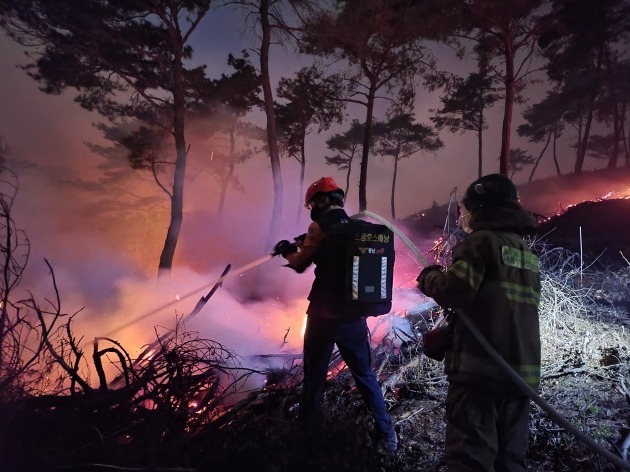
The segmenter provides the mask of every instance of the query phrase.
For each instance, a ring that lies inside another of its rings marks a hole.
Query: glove
[[[306,238],[306,233],[304,233],[300,235],[293,238],[294,240],[294,244],[299,245],[303,244]]]
[[[287,240],[280,240],[274,247],[272,255],[274,256],[281,255],[285,258],[290,254],[297,252],[297,247],[295,244],[291,243]]]
[[[418,283],[418,288],[424,293],[425,293],[424,286],[424,282],[426,278],[426,277],[429,273],[437,270],[438,271],[442,272],[444,268],[440,265],[435,264],[437,265],[430,265],[425,267],[420,273],[416,280]]]
[[[449,342],[449,334],[447,326],[442,326],[426,332],[423,336],[423,351],[426,356],[434,360],[441,361],[444,359],[446,350]]]

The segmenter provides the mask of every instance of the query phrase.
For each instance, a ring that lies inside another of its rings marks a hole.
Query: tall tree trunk
[[[394,168],[392,180],[391,195],[390,206],[391,204],[391,213],[393,222],[397,222],[395,207],[395,195],[397,176],[397,171],[399,159],[398,156],[394,156]]]
[[[223,219],[225,206],[226,196],[229,184],[231,182],[235,169],[235,165],[233,162],[228,165],[228,172],[226,176],[222,179],[219,199],[218,206],[218,221],[222,223]]]
[[[354,158],[354,150],[353,148],[351,157],[349,157],[348,162],[348,167],[346,175],[346,183],[345,196],[345,200],[346,202],[348,198],[349,188],[350,177],[352,168],[352,162]]]
[[[223,220],[225,201],[228,187],[234,174],[235,168],[234,158],[235,154],[235,130],[236,118],[232,123],[229,130],[229,141],[230,145],[229,154],[229,160],[228,171],[222,180],[218,207],[218,219],[220,222]]]
[[[301,198],[297,201],[299,202],[297,209],[296,222],[299,222],[302,211],[303,205],[304,190],[305,168],[306,159],[305,154],[305,131],[301,139],[301,143],[300,152],[301,156],[300,163],[300,173],[299,192],[299,196]]]
[[[553,158],[556,169],[557,175],[558,176],[562,175],[561,172],[558,160],[557,151],[557,142],[558,134],[556,129],[554,126],[553,135]]]
[[[479,114],[477,135],[478,139],[478,178],[482,178],[483,156],[483,122],[484,118],[483,107]]]
[[[592,123],[594,112],[595,97],[597,93],[596,91],[592,91],[589,103],[589,109],[587,115],[586,122],[584,126],[583,133],[579,142],[578,152],[574,168],[574,173],[577,175],[581,175],[588,145],[588,139],[590,135],[590,130]]]
[[[614,169],[617,167],[619,152],[619,144],[621,136],[620,129],[620,121],[619,116],[618,105],[616,101],[614,92],[612,92],[613,104],[614,109],[613,112],[613,132],[614,140],[612,152],[607,166],[608,169]]]
[[[370,76],[370,85],[368,93],[366,108],[366,119],[364,131],[363,147],[362,152],[362,157],[360,165],[359,194],[359,211],[367,210],[367,177],[368,161],[370,152],[371,134],[371,130],[373,122],[373,113],[376,91],[376,79]]]
[[[619,127],[621,131],[621,141],[623,144],[623,154],[625,157],[625,163],[626,167],[630,158],[630,149],[628,149],[628,137],[626,134],[626,118],[628,105],[625,99],[621,106],[621,122],[619,123]]]
[[[160,258],[158,270],[158,275],[163,275],[170,273],[183,219],[183,200],[187,154],[185,138],[185,101],[182,83],[183,78],[181,57],[176,57],[173,75],[173,133],[177,155],[175,165],[171,198],[171,215],[164,245]]]
[[[500,167],[499,172],[503,175],[507,176],[509,171],[510,141],[511,133],[511,127],[513,108],[515,96],[514,53],[512,49],[512,45],[508,37],[504,37],[506,70],[504,112],[502,128],[502,140],[500,158]]]
[[[610,49],[606,48],[605,56],[606,62],[608,82],[608,86],[611,102],[613,109],[613,135],[614,137],[613,148],[607,167],[609,169],[615,169],[617,165],[619,153],[619,145],[621,133],[620,132],[620,119],[619,104],[617,100],[616,86],[611,78],[614,75]]]
[[[550,143],[553,132],[553,128],[548,134],[548,137],[546,142],[538,157],[532,170],[529,177],[528,182],[532,182],[534,174],[546,150]]]
[[[271,26],[269,20],[269,0],[260,0],[260,14],[262,34],[262,42],[260,52],[260,61],[262,84],[267,124],[267,136],[271,165],[274,193],[272,213],[266,246],[266,249],[271,248],[277,238],[277,234],[282,214],[283,183],[281,174],[275,117],[274,104],[269,71],[269,52],[271,41]]]
[[[574,173],[578,175],[581,174],[588,144],[588,140],[590,136],[590,130],[592,123],[594,114],[595,102],[598,92],[599,94],[598,85],[598,79],[601,70],[603,58],[603,47],[600,47],[597,64],[595,78],[592,85],[589,101],[589,107],[585,126],[584,127],[584,132],[579,147],[574,169]]]
[[[576,154],[576,159],[578,158],[580,149],[580,143],[582,142],[582,138],[584,125],[584,119],[583,114],[580,114],[580,116],[578,120],[577,132],[577,136],[575,148]]]
[[[630,168],[630,120],[627,120],[628,126],[628,130],[626,134],[625,129],[626,129],[624,126],[624,133],[625,137],[624,141],[625,155],[625,166]],[[625,124],[626,122],[627,112],[630,107],[630,103],[626,102],[624,109],[623,120]]]

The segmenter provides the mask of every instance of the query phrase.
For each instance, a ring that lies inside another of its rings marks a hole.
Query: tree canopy
[[[399,109],[395,107],[390,114],[388,121],[374,124],[375,149],[378,154],[393,158],[394,162],[394,169],[392,179],[390,206],[392,217],[396,221],[395,195],[399,161],[424,151],[434,152],[444,146],[436,131],[429,126],[416,122],[413,114]]]
[[[417,15],[420,7],[409,1],[351,0],[336,2],[338,9],[319,11],[308,19],[302,41],[303,52],[346,62],[349,68],[345,77],[348,94],[345,100],[365,107],[364,132],[359,181],[359,210],[367,209],[367,176],[375,103],[379,92],[395,93],[397,103],[408,104],[412,102],[416,84],[422,80],[427,84],[436,81],[435,60],[430,50],[422,42],[427,37],[437,38],[441,36],[429,18],[436,18],[440,10],[437,2],[432,15],[425,11],[426,17]]]
[[[3,27],[16,41],[28,46],[37,47],[32,55],[33,61],[25,67],[29,75],[41,83],[44,92],[56,95],[69,88],[77,90],[76,101],[87,110],[95,110],[110,120],[122,117],[134,118],[141,125],[125,140],[131,151],[130,158],[135,167],[144,167],[147,159],[153,169],[156,180],[171,201],[171,216],[159,265],[160,270],[171,270],[183,218],[184,182],[187,154],[185,113],[195,98],[194,91],[204,79],[204,67],[186,68],[185,63],[193,54],[188,40],[209,10],[210,0],[181,0],[164,3],[158,0],[131,2],[120,0],[61,0],[57,1],[37,0],[25,3],[18,0],[5,0],[0,5]],[[156,153],[143,150],[157,148],[146,143],[161,142],[167,137],[173,143],[174,155],[168,162],[159,161]],[[157,166],[170,167],[170,183],[162,183],[158,178]]]

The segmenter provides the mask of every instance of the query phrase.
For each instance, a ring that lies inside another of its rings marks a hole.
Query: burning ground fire
[[[596,200],[600,201],[618,199],[630,199],[630,185],[621,189],[609,191],[601,196]],[[572,203],[567,205],[567,209],[574,207],[579,204],[588,202],[588,200],[583,200],[576,203]]]

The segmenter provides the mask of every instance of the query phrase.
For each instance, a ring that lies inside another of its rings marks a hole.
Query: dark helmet
[[[519,197],[517,189],[510,179],[501,174],[491,174],[482,177],[471,184],[466,191],[462,201],[465,207],[468,211],[472,212],[483,206],[490,206],[499,205],[508,202],[518,203]]]
[[[306,192],[304,206],[308,207],[309,203],[314,199],[317,194],[322,193],[329,193],[334,192],[335,196],[339,198],[342,202],[343,200],[344,194],[343,190],[339,187],[332,177],[322,177],[309,186]]]

